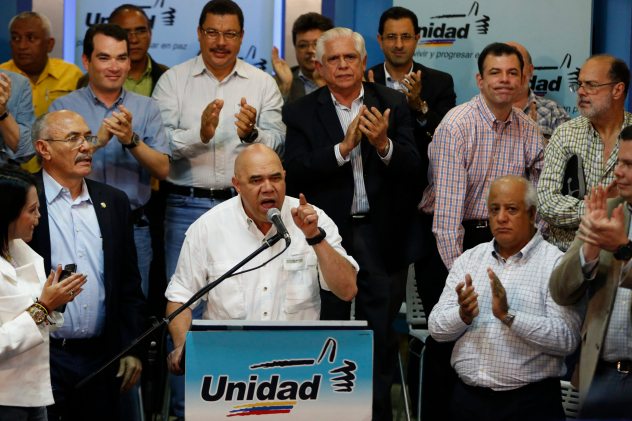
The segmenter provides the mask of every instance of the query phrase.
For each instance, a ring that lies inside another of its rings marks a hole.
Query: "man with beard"
[[[561,193],[567,181],[566,170],[569,159],[574,156],[578,157],[579,172],[587,192],[595,186],[600,185],[607,186],[606,193],[609,198],[617,197],[618,193],[614,181],[614,170],[619,149],[619,136],[622,129],[632,124],[632,115],[623,109],[630,82],[630,71],[625,62],[610,55],[596,55],[588,59],[581,68],[577,83],[571,84],[571,90],[577,93],[577,101],[581,116],[561,125],[553,134],[546,149],[544,168],[538,188],[538,198],[540,214],[550,225],[550,235],[548,240],[563,250],[567,249],[572,241],[585,209],[582,193],[573,196]]]

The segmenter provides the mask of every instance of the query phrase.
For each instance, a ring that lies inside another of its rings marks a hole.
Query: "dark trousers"
[[[118,363],[102,373],[80,388],[76,388],[77,383],[98,369],[106,360],[104,355],[105,341],[91,339],[84,342],[80,340],[70,341],[63,345],[51,339],[50,355],[51,367],[51,380],[55,404],[48,407],[48,421],[87,420],[111,420],[118,419],[119,383],[114,377],[118,368]]]
[[[617,371],[616,367],[600,360],[588,392],[579,414],[579,419],[600,420],[632,420],[632,373],[624,373]]]
[[[454,346],[454,342],[440,343],[436,341],[431,337],[427,338],[424,359],[422,395],[422,420],[440,420],[444,418],[446,409],[450,405],[452,393],[457,376],[450,364],[451,355]],[[415,272],[417,287],[427,317],[438,301],[445,286],[448,271],[440,255],[432,229],[433,215],[421,214],[424,248],[424,252],[419,260],[415,264]],[[487,227],[477,228],[475,223],[465,222],[464,251],[492,239],[491,231]]]
[[[394,272],[387,271],[385,263],[376,246],[378,242],[371,223],[369,219],[353,221],[352,239],[353,256],[361,267],[357,277],[358,292],[355,298],[355,319],[366,320],[374,335],[373,378],[373,421],[392,420],[392,413],[390,391],[396,371],[397,351],[397,339],[393,324],[404,297],[408,267]],[[340,305],[327,294],[321,304],[321,317],[334,317],[340,320],[349,319],[348,304],[336,298]]]
[[[0,406],[0,421],[47,421],[47,416],[46,407],[27,407],[5,406]]]
[[[549,378],[517,389],[506,391],[496,391],[486,388],[468,386],[460,380],[456,382],[449,411],[451,421],[563,421],[565,417],[561,401],[560,379]]]

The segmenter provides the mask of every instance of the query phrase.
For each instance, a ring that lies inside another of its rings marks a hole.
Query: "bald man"
[[[348,255],[341,245],[342,240],[334,223],[322,210],[309,204],[302,193],[298,199],[285,196],[285,171],[277,154],[264,144],[254,144],[244,149],[236,158],[232,183],[239,195],[216,206],[203,215],[188,228],[175,272],[165,294],[168,300],[167,314],[171,313],[203,287],[216,279],[261,245],[264,240],[276,234],[276,228],[267,219],[267,211],[272,208],[280,209],[281,217],[292,239],[289,250],[259,269],[236,276],[212,290],[206,297],[203,318],[213,320],[318,320],[320,313],[319,287],[330,291],[343,300],[350,301],[356,294],[356,275],[359,268],[354,259]],[[170,371],[181,374],[181,353],[191,322],[191,310],[187,309],[170,323],[169,328],[175,347],[168,359]],[[256,257],[247,267],[258,266],[282,251],[285,245],[281,240]]]
[[[554,130],[561,124],[569,120],[570,118],[565,109],[553,100],[536,95],[530,88],[530,83],[534,73],[534,67],[531,56],[524,46],[516,42],[508,42],[505,44],[515,47],[520,53],[524,59],[523,73],[525,77],[522,88],[517,93],[514,99],[513,106],[523,111],[533,119],[537,124],[544,139],[548,140],[551,136]]]

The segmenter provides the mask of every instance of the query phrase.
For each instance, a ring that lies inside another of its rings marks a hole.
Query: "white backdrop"
[[[200,13],[207,0],[141,0],[134,3],[143,8],[153,24],[152,43],[149,52],[156,61],[171,66],[182,62],[199,54],[199,45],[196,32]],[[270,55],[273,42],[280,45],[282,23],[280,23],[282,0],[236,0],[244,12],[244,28],[245,32],[239,57],[252,64],[269,72],[271,72]],[[111,11],[121,4],[129,3],[129,0],[117,0],[105,2],[101,0],[75,0],[76,20],[74,39],[75,43],[74,62],[80,65],[81,59],[83,37],[89,25],[105,22]],[[66,12],[73,10],[66,5]]]
[[[394,4],[413,10],[417,15],[421,29],[421,37],[415,55],[415,60],[424,64],[450,73],[454,79],[458,103],[464,103],[479,92],[475,82],[475,75],[478,71],[476,62],[478,55],[486,45],[493,42],[514,41],[521,43],[529,50],[536,68],[531,84],[536,93],[543,94],[563,105],[572,116],[577,115],[575,95],[569,92],[568,86],[571,81],[575,80],[579,69],[591,51],[592,0],[531,0],[527,1],[505,0],[453,0],[447,1],[425,0],[395,0]]]

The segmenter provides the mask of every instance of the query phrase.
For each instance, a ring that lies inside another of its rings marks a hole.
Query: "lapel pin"
[[[107,206],[105,202],[102,202],[100,203],[101,207],[105,209]]]

